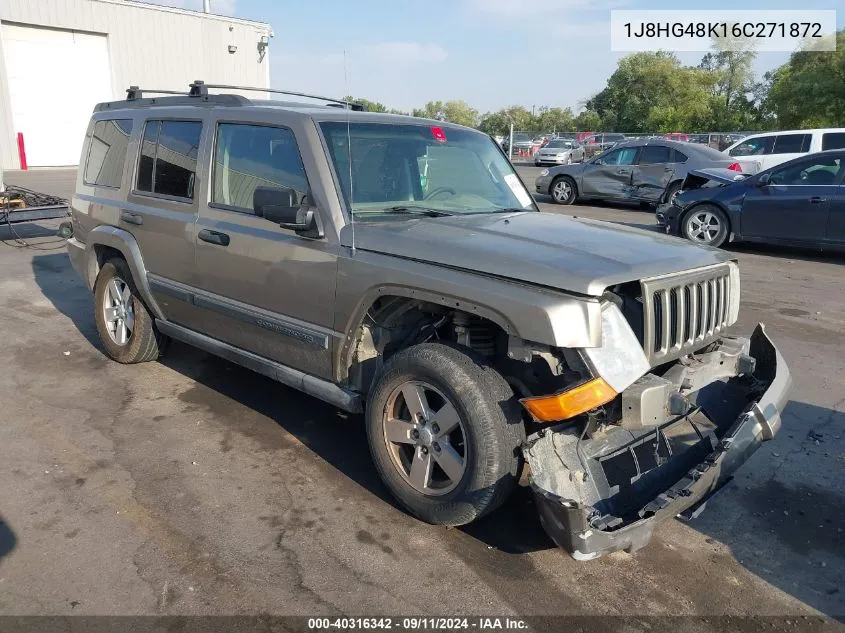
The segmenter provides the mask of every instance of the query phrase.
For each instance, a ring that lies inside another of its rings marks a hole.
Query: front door
[[[824,239],[827,227],[831,201],[838,191],[837,184],[841,178],[840,165],[841,159],[822,155],[816,155],[812,157],[795,161],[769,171],[769,182],[765,186],[750,186],[743,203],[741,218],[741,234],[747,238],[770,239],[799,242],[804,241],[817,243]]]
[[[305,238],[253,214],[253,193],[257,187],[285,187],[294,189],[299,203],[310,201],[310,189],[294,132],[287,127],[219,122],[212,157],[210,203],[201,205],[197,228],[196,256],[199,282],[194,301],[202,309],[197,329],[227,343],[319,377],[330,378],[337,255],[326,240]]]
[[[639,149],[638,147],[624,147],[609,152],[587,165],[582,177],[582,188],[584,197],[596,197],[620,199],[624,199],[629,197],[634,165]]]

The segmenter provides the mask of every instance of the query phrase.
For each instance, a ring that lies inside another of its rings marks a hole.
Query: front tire
[[[140,298],[128,265],[121,257],[108,260],[102,267],[96,279],[94,297],[96,326],[107,355],[115,361],[126,364],[140,363],[157,359],[162,351],[165,339],[156,329],[153,318]]]
[[[729,222],[723,211],[714,205],[703,204],[695,207],[688,211],[684,216],[681,223],[681,230],[683,237],[695,243],[719,248],[728,237],[729,229]]]
[[[567,176],[560,176],[553,181],[550,188],[551,197],[555,203],[566,205],[570,205],[574,203],[577,198],[577,190],[576,185],[573,179]]]
[[[520,447],[525,435],[518,405],[509,386],[502,376],[481,358],[469,351],[438,343],[426,343],[401,350],[386,363],[368,398],[366,412],[367,434],[371,453],[379,475],[394,497],[413,514],[428,523],[454,526],[466,524],[491,512],[503,503],[516,483],[521,465]]]

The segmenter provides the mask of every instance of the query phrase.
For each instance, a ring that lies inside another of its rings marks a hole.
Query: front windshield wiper
[[[532,209],[519,208],[500,208],[490,211],[490,213],[515,213],[528,212]]]
[[[383,213],[390,214],[410,214],[423,215],[429,217],[445,217],[455,215],[445,211],[419,206],[398,205],[383,210]]]

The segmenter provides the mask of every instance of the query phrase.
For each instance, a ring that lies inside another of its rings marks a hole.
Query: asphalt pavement
[[[107,360],[97,339],[91,297],[72,269],[52,221],[16,227],[31,248],[18,248],[6,227],[0,227],[0,319],[4,334],[0,357],[0,583],[0,614],[373,614],[760,615],[845,615],[845,299],[842,258],[777,248],[730,246],[741,264],[743,301],[737,331],[748,332],[762,320],[792,369],[795,384],[780,434],[750,459],[735,481],[689,524],[671,520],[659,526],[650,545],[636,554],[619,553],[581,564],[553,546],[539,525],[528,489],[520,489],[505,507],[476,524],[460,529],[428,526],[405,514],[390,498],[370,462],[361,420],[230,363],[177,343],[161,361],[125,367]],[[653,214],[614,206],[561,208],[541,199],[541,209],[653,228]],[[536,168],[519,168],[531,188]]]

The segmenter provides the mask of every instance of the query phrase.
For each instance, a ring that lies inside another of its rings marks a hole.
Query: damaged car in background
[[[729,254],[630,227],[541,212],[500,147],[484,133],[449,123],[335,107],[249,100],[239,95],[208,93],[210,86],[195,81],[188,96],[144,97],[136,87],[126,100],[98,105],[93,115],[79,164],[91,166],[97,140],[110,138],[116,154],[78,175],[69,258],[94,295],[94,317],[104,352],[122,364],[155,360],[169,337],[199,347],[364,418],[370,453],[385,486],[408,511],[430,524],[463,525],[496,511],[516,486],[526,461],[542,524],[555,542],[580,560],[645,546],[659,520],[684,513],[694,515],[752,453],[778,432],[790,382],[789,370],[761,324],[748,338],[728,333],[741,305],[739,266]],[[200,150],[173,163],[172,138],[187,138]],[[105,177],[119,186],[92,185]]]
[[[753,175],[739,174],[727,169],[711,168],[691,171],[687,176],[678,195],[658,208],[656,214],[657,223],[666,233],[680,236],[699,244],[718,247],[729,241],[745,241],[839,251],[845,250],[845,189],[841,186],[845,177],[845,150],[829,150],[798,158]]]

